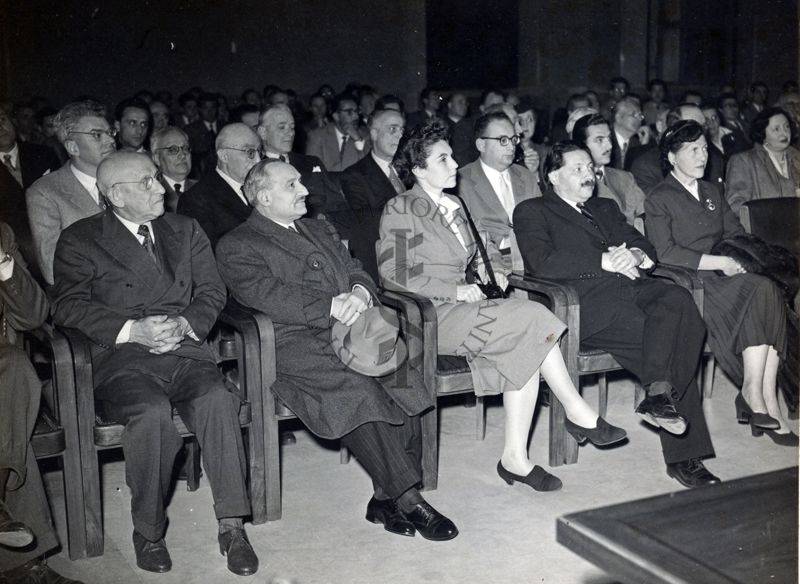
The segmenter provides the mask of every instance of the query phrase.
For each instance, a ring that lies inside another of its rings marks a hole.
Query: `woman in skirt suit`
[[[740,422],[750,423],[755,436],[766,433],[778,444],[797,445],[797,437],[789,432],[788,424],[783,423],[777,395],[777,374],[781,356],[785,350],[786,308],[780,291],[772,281],[762,276],[747,273],[732,257],[711,254],[711,248],[720,241],[745,232],[726,201],[719,186],[701,180],[708,157],[706,140],[701,126],[693,121],[681,121],[669,128],[660,141],[662,164],[667,174],[666,179],[651,192],[645,202],[647,236],[655,246],[661,262],[697,270],[705,289],[704,316],[709,334],[708,342],[723,370],[742,389],[735,401]]]
[[[611,444],[625,439],[625,431],[609,424],[584,401],[571,382],[557,343],[566,326],[542,305],[523,299],[487,300],[477,284],[467,282],[466,273],[478,255],[475,241],[458,199],[442,191],[456,186],[457,165],[447,140],[447,128],[439,122],[431,122],[410,131],[400,143],[393,164],[399,175],[411,189],[390,200],[383,211],[378,246],[379,270],[383,285],[390,289],[412,292],[429,298],[435,306],[438,319],[438,353],[465,357],[471,369],[476,395],[503,393],[505,413],[505,446],[496,471],[509,485],[517,480],[543,492],[561,488],[561,480],[529,461],[527,444],[538,394],[540,370],[554,394],[564,405],[567,415],[566,429],[581,443],[587,439],[597,445]],[[488,242],[490,262],[498,271],[501,265],[499,252]],[[507,287],[506,275],[499,271],[493,273],[500,287]],[[478,272],[486,271],[481,262]]]

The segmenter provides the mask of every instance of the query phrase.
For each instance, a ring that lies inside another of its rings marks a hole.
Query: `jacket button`
[[[312,263],[312,267],[316,269],[319,269],[321,265],[319,261],[317,260],[313,260]]]

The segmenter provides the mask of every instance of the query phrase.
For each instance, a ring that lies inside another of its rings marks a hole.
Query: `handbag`
[[[473,272],[475,283],[481,290],[487,299],[501,299],[508,298],[507,292],[498,285],[483,241],[464,201],[460,196],[453,195],[460,200],[461,206],[475,239],[478,249],[487,272],[489,283],[482,283],[477,275]]]

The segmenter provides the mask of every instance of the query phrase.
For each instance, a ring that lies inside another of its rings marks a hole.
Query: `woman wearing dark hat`
[[[708,341],[722,369],[742,389],[736,400],[737,416],[742,423],[750,423],[754,437],[765,433],[778,444],[797,445],[797,437],[789,432],[788,424],[783,423],[777,395],[777,371],[786,346],[785,307],[781,292],[773,282],[765,277],[749,273],[731,257],[712,254],[712,248],[721,240],[742,234],[744,230],[726,201],[718,185],[701,180],[708,157],[707,145],[702,127],[694,121],[679,121],[666,131],[660,142],[662,166],[667,175],[664,181],[652,190],[645,202],[647,235],[656,248],[660,262],[697,270],[705,289],[704,317],[709,333]]]
[[[378,249],[380,276],[385,287],[422,295],[432,301],[438,315],[438,353],[466,357],[472,372],[475,390],[478,395],[503,393],[505,413],[505,446],[496,471],[509,485],[518,480],[541,492],[561,488],[561,480],[529,461],[527,444],[538,393],[540,371],[567,413],[566,429],[581,443],[587,439],[599,446],[622,441],[626,435],[624,430],[610,425],[587,404],[573,386],[557,345],[566,326],[542,305],[522,299],[487,299],[477,283],[468,283],[474,276],[473,261],[480,256],[472,229],[468,224],[460,200],[442,191],[456,185],[457,166],[447,139],[447,130],[441,123],[433,122],[411,130],[400,143],[393,164],[410,190],[400,194],[385,207],[381,221]],[[483,283],[493,274],[500,288],[506,288],[506,276],[481,262]],[[500,270],[499,252],[488,242],[488,254],[496,259],[488,262]]]

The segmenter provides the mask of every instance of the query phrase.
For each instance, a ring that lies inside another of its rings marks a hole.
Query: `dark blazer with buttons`
[[[513,222],[526,273],[545,278],[564,281],[576,288],[581,300],[581,336],[586,337],[608,326],[604,306],[607,302],[617,300],[619,286],[633,286],[635,282],[616,273],[605,271],[601,268],[602,255],[611,246],[626,244],[628,248],[639,248],[653,260],[657,260],[654,246],[640,233],[628,223],[615,202],[608,199],[593,197],[584,204],[593,215],[601,230],[594,229],[589,220],[550,190],[540,198],[525,201],[516,206]]]
[[[56,324],[79,329],[93,342],[94,383],[96,387],[119,369],[143,369],[169,380],[179,358],[213,361],[212,353],[204,343],[185,338],[178,350],[162,355],[150,354],[145,346],[128,342],[115,347],[116,338],[126,321],[152,315],[184,316],[199,339],[205,339],[226,301],[226,289],[219,276],[208,238],[195,220],[168,212],[151,222],[159,265],[154,262],[135,236],[121,223],[110,208],[103,213],[77,222],[64,230],[57,245],[54,263],[55,284],[49,291],[53,308],[53,319]]]
[[[178,198],[177,213],[194,218],[198,222],[205,232],[214,250],[220,237],[246,220],[252,209],[232,188],[214,169]]]

